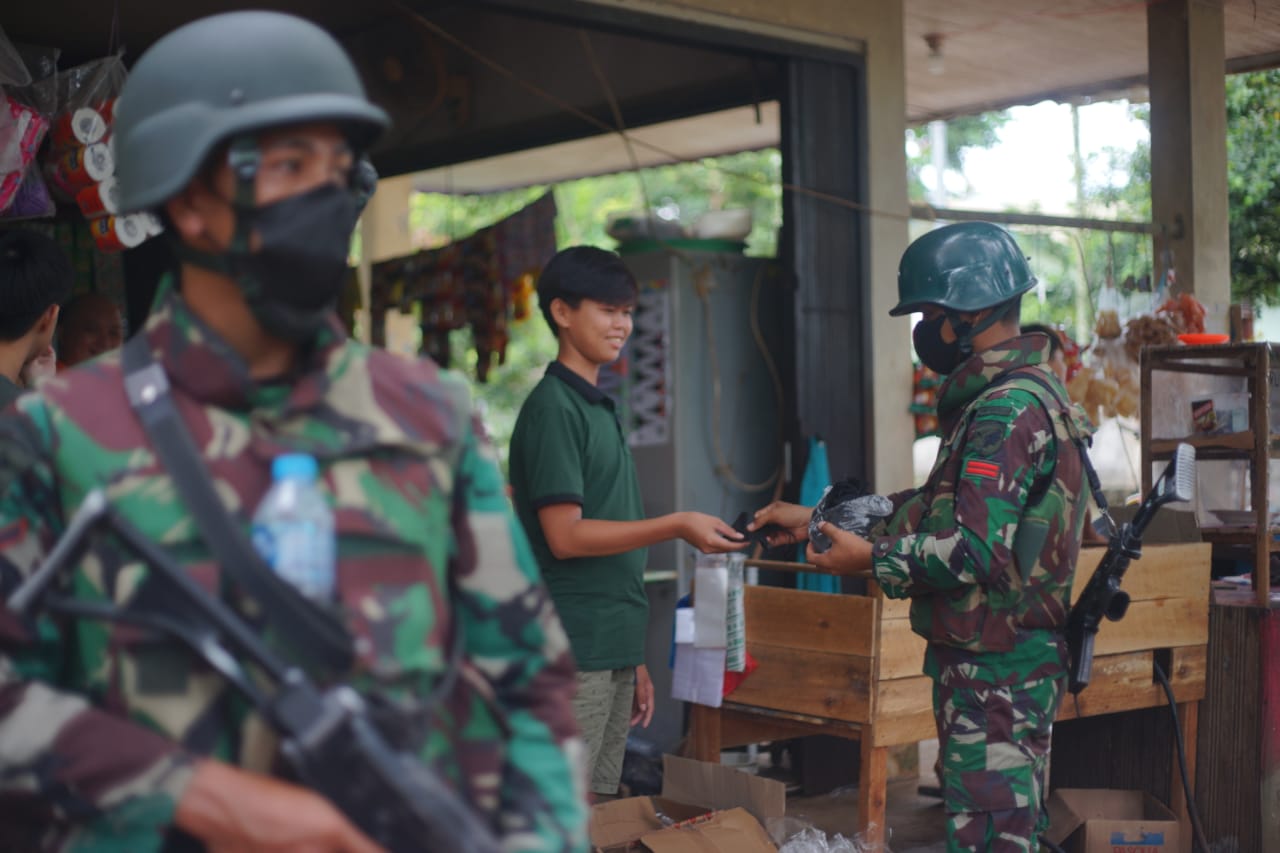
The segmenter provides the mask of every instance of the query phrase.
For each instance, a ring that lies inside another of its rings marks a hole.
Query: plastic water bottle
[[[273,484],[261,501],[253,517],[252,536],[255,547],[274,571],[308,597],[325,602],[333,600],[336,584],[334,519],[332,512],[316,483],[318,467],[314,457],[304,454],[285,454],[276,458],[272,465]]]

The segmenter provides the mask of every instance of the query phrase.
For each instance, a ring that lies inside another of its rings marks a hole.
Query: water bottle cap
[[[295,479],[314,480],[318,472],[318,467],[315,458],[307,454],[285,454],[274,458],[272,468],[273,479],[277,481],[288,479]]]

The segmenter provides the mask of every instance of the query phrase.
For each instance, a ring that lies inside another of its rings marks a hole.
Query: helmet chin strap
[[[243,134],[232,139],[228,154],[228,161],[236,181],[234,196],[230,204],[234,213],[235,226],[230,244],[226,252],[217,253],[195,248],[175,236],[171,240],[172,248],[180,260],[231,278],[244,287],[246,282],[241,281],[242,272],[236,260],[249,254],[253,212],[256,207],[256,178],[260,163],[260,154],[255,136]]]
[[[961,318],[959,313],[950,309],[945,309],[945,314],[957,338],[960,353],[963,359],[973,354],[973,338],[1003,319],[1013,307],[1015,301],[1011,300],[1002,305],[997,305],[988,316],[975,324],[971,324]]]

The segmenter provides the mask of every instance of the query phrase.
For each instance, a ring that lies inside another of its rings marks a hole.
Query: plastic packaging
[[[738,551],[729,555],[727,562],[728,579],[726,609],[726,671],[743,673],[746,669],[744,594],[744,567],[745,555]]]
[[[8,218],[7,213],[25,179],[48,128],[48,121],[33,108],[8,97],[0,89],[0,214]]]
[[[846,480],[827,488],[812,513],[809,525],[809,539],[816,553],[823,553],[831,548],[831,540],[818,529],[823,522],[830,522],[841,529],[858,535],[864,538],[870,538],[870,531],[877,522],[891,515],[893,511],[892,502],[886,497],[867,493],[862,484],[855,481]]]
[[[822,830],[815,827],[806,820],[790,816],[769,820],[767,829],[773,841],[778,845],[779,853],[892,853],[887,843],[874,843],[867,841],[860,832],[849,838],[839,833],[829,836]]]
[[[336,545],[333,513],[317,485],[317,463],[313,457],[305,454],[286,454],[275,459],[272,468],[274,482],[257,508],[253,521],[253,542],[265,561],[283,578],[291,583],[305,595],[319,601],[332,601],[336,587]]]
[[[5,35],[2,28],[0,28],[0,86],[26,87],[32,83],[32,77],[20,54]]]

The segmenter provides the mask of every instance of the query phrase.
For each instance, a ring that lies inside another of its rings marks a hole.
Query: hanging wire
[[[599,62],[589,33],[584,29],[579,28],[578,34],[593,72],[607,100],[614,119],[614,129],[621,137],[629,157],[633,173],[638,184],[646,217],[652,216],[654,212],[632,136],[626,130],[620,106],[613,90]]]
[[[627,130],[621,130],[534,84],[457,38],[422,14],[399,0],[387,0],[390,4],[415,23],[427,29],[475,60],[524,89],[597,128],[609,133],[617,133],[631,140],[634,145],[652,151],[670,160],[681,162],[687,160],[685,156],[631,135]],[[825,201],[835,205],[877,216],[906,222],[915,218],[909,213],[883,210],[826,192],[785,182],[779,182],[783,190]],[[712,167],[721,173],[757,183],[766,183],[755,176],[718,165]]]
[[[784,434],[783,410],[784,390],[780,374],[764,339],[759,325],[758,304],[764,273],[763,269],[757,272],[751,290],[749,314],[751,331],[771,377],[776,395],[780,445],[778,465],[765,480],[753,483],[742,480],[735,471],[721,438],[722,398],[722,379],[715,336],[710,292],[716,288],[716,275],[710,264],[695,264],[692,257],[666,241],[661,241],[665,249],[683,262],[693,275],[694,289],[702,305],[705,324],[705,340],[711,377],[711,440],[716,462],[716,472],[725,482],[743,492],[752,493],[763,491],[780,482],[784,469],[781,440]],[[645,201],[646,214],[652,213],[638,158],[630,142],[614,90],[600,66],[588,34],[580,29],[580,37],[595,75],[603,90],[612,110],[617,131],[627,143],[627,149]]]
[[[120,0],[114,0],[108,39],[108,43],[107,56],[115,56],[120,47]]]

